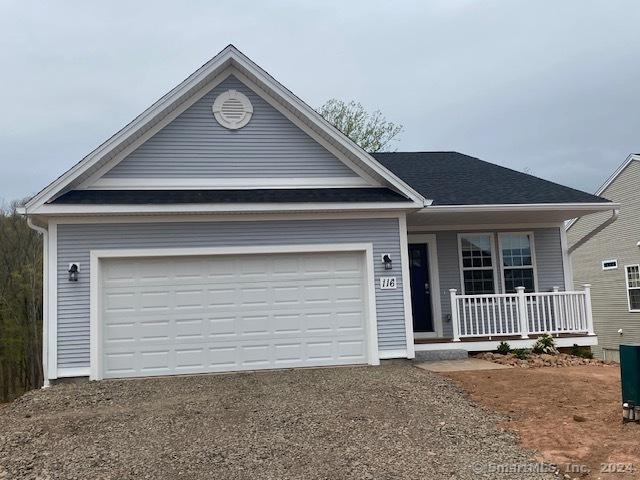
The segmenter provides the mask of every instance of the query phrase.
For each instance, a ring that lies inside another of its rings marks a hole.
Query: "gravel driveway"
[[[353,367],[96,382],[59,386],[29,393],[0,410],[0,479],[201,479],[411,479],[546,478],[541,474],[492,474],[490,464],[523,464],[529,457],[516,446],[513,436],[496,428],[498,417],[470,404],[465,395],[448,380],[399,361],[378,367]],[[485,474],[475,473],[481,465]]]

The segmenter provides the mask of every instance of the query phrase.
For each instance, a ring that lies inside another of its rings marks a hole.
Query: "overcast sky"
[[[388,119],[405,126],[397,150],[454,150],[592,192],[630,152],[640,152],[640,1],[440,0],[408,2],[304,1],[71,1],[41,2],[0,0],[0,199],[9,200],[33,194],[54,179],[231,42],[314,108],[331,97],[362,102],[368,109],[381,109]]]

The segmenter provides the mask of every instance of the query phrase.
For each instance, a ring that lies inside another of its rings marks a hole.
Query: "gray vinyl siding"
[[[603,357],[603,349],[607,349],[607,359],[616,359],[620,343],[640,343],[640,312],[629,312],[626,286],[625,265],[640,264],[640,248],[636,245],[640,239],[640,161],[632,161],[604,191],[601,196],[621,204],[619,218],[574,251],[571,256],[574,276],[574,284],[578,286],[585,283],[591,284],[594,325],[599,345],[593,349],[596,356]],[[572,245],[612,216],[610,211],[581,217],[567,232],[568,243]],[[618,269],[602,271],[602,260],[618,259]],[[620,328],[624,329],[622,337],[618,332]]]
[[[457,231],[435,231],[438,253],[438,261],[440,296],[443,331],[445,337],[452,337],[450,293],[448,289],[455,288],[461,294],[461,285],[460,276]],[[533,229],[537,271],[538,291],[551,291],[555,285],[564,290],[564,273],[561,241],[559,228],[544,228],[540,229]],[[501,231],[519,231],[512,229],[504,230],[481,230],[485,233],[494,233],[496,243],[494,247],[498,258],[497,234]],[[502,291],[501,277],[502,273],[499,268],[497,283],[498,292]]]
[[[106,174],[103,178],[227,178],[266,177],[270,178],[293,177],[345,177],[356,176],[353,171],[235,77],[230,76],[134,151]],[[254,110],[252,118],[246,126],[238,130],[229,130],[218,124],[212,113],[212,106],[217,95],[229,89],[234,89],[243,93],[250,99]]]
[[[400,240],[398,219],[379,219],[262,221],[252,222],[237,221],[221,222],[98,224],[62,224],[58,226],[57,266],[58,298],[58,367],[89,367],[89,251],[97,249],[136,248],[172,248],[339,243],[373,243],[376,284],[376,306],[379,346],[380,351],[406,348],[400,253]],[[398,288],[394,290],[382,290],[378,288],[380,275],[397,276]],[[81,270],[78,282],[68,282],[66,269],[70,262],[80,262]],[[394,260],[392,271],[385,270],[382,262],[376,261],[384,253],[389,253]]]

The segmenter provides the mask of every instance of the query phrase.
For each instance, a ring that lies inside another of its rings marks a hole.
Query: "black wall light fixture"
[[[384,264],[385,271],[386,270],[391,270],[392,268],[392,262],[391,258],[389,254],[383,254],[382,257],[382,261]]]
[[[69,263],[68,275],[69,273],[68,280],[76,283],[78,280],[79,264],[75,263],[71,263],[70,265]]]

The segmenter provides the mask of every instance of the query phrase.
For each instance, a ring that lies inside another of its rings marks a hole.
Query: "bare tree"
[[[378,152],[389,146],[403,130],[402,125],[396,124],[387,120],[378,109],[370,114],[359,102],[352,101],[346,102],[335,99],[330,99],[319,109],[319,113],[328,121],[361,147],[368,152]]]

